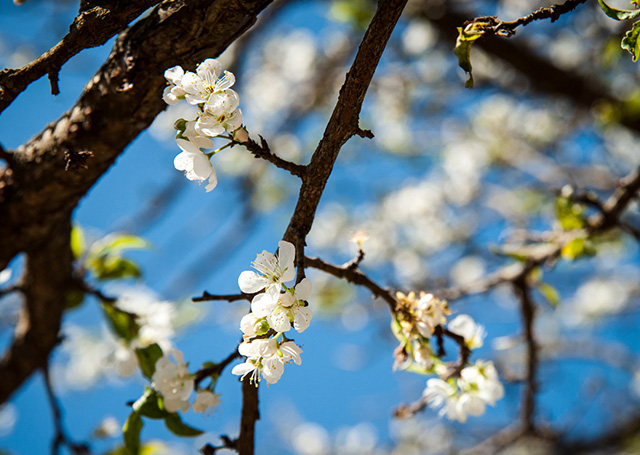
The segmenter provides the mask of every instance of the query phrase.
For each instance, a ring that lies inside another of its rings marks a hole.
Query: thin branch
[[[523,396],[521,415],[523,430],[532,434],[535,430],[534,424],[535,408],[535,402],[537,387],[538,349],[533,329],[535,312],[535,305],[532,299],[529,285],[527,282],[527,276],[523,275],[513,282],[514,292],[518,295],[520,302],[520,308],[524,332],[524,337],[526,345],[526,384]]]
[[[213,365],[209,367],[200,369],[195,373],[195,377],[194,381],[196,387],[205,379],[208,377],[221,375],[221,374],[227,366],[235,360],[240,358],[241,356],[237,350],[236,350],[220,362]]]
[[[231,302],[241,300],[251,301],[256,294],[248,294],[244,293],[223,295],[214,295],[204,291],[201,297],[193,297],[192,300],[193,302],[216,301],[226,301]]]
[[[382,298],[388,305],[393,313],[396,306],[396,300],[391,291],[383,288],[358,269],[353,269],[351,261],[341,266],[337,266],[324,261],[316,257],[305,257],[305,265],[325,272],[354,284],[362,286],[370,290],[374,296]]]
[[[52,95],[59,94],[58,77],[59,70],[68,60],[83,50],[104,44],[112,37],[123,29],[133,20],[153,5],[160,3],[161,0],[141,0],[133,2],[111,2],[110,7],[95,6],[89,10],[82,12],[76,16],[67,33],[60,42],[32,62],[19,69],[5,69],[0,72],[0,114],[32,82],[47,74],[50,80]]]
[[[306,171],[306,166],[297,164],[286,160],[274,154],[270,149],[265,139],[261,135],[260,137],[261,143],[259,144],[250,138],[249,138],[244,142],[233,141],[233,144],[241,145],[251,152],[255,157],[263,159],[273,164],[277,167],[286,170],[296,177],[303,178]]]
[[[51,455],[59,455],[61,447],[65,446],[75,455],[86,455],[90,453],[90,447],[85,443],[76,443],[68,436],[64,428],[62,410],[53,389],[49,372],[48,364],[42,368],[42,371],[47,397],[53,414],[55,434],[51,447]]]
[[[260,419],[258,387],[249,381],[241,381],[242,385],[242,395],[243,397],[240,430],[237,443],[238,455],[254,455],[255,433],[255,422]]]
[[[516,33],[515,29],[520,26],[525,26],[536,20],[551,19],[551,22],[556,22],[562,15],[572,11],[581,4],[588,0],[569,0],[562,4],[557,4],[550,7],[544,7],[537,10],[526,16],[517,19],[513,21],[502,21],[494,16],[486,16],[478,17],[464,23],[464,28],[474,24],[481,24],[482,28],[483,36],[489,36],[494,35],[506,37],[511,37]]]

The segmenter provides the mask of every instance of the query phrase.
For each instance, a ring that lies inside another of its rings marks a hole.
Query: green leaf
[[[153,419],[164,419],[170,414],[165,410],[160,408],[159,401],[160,398],[156,391],[149,387],[145,387],[145,393],[134,403],[133,407],[134,411],[138,412],[141,416],[147,417]]]
[[[114,332],[120,337],[129,342],[133,340],[137,335],[140,327],[136,321],[136,315],[121,310],[112,304],[102,303],[103,310]]]
[[[86,247],[84,233],[82,229],[79,225],[73,225],[71,232],[71,237],[70,244],[72,253],[74,258],[77,259],[81,257],[84,253]]]
[[[203,432],[184,423],[181,419],[179,415],[175,413],[169,413],[165,418],[165,426],[173,433],[179,436],[189,437],[200,436]]]
[[[556,288],[549,284],[544,282],[540,282],[537,287],[537,288],[540,293],[554,309],[560,304],[560,295]]]
[[[84,292],[76,290],[72,290],[68,292],[65,297],[66,299],[66,309],[71,309],[75,308],[79,306],[83,303],[85,296]]]
[[[490,24],[487,22],[472,22],[463,29],[462,27],[458,27],[459,36],[457,38],[454,50],[454,54],[458,57],[459,65],[469,76],[469,78],[465,83],[465,88],[473,88],[474,84],[472,72],[472,67],[470,57],[471,47],[474,41],[483,36],[485,32],[485,27]]]
[[[556,200],[556,214],[561,225],[564,230],[569,230],[580,229],[584,227],[586,223],[583,206],[573,202],[570,198],[563,196],[559,196]]]
[[[138,412],[134,411],[129,416],[123,427],[123,438],[125,446],[131,455],[138,455],[140,447],[140,434],[143,426],[143,422]]]
[[[632,61],[637,62],[640,55],[640,48],[638,45],[638,39],[640,35],[640,21],[633,23],[632,29],[626,32],[625,36],[622,40],[621,47],[626,50],[632,54]]]
[[[611,18],[615,20],[621,20],[634,19],[640,15],[640,9],[634,10],[621,10],[614,8],[610,7],[604,0],[598,0],[601,7],[605,14]]]
[[[103,256],[91,261],[91,265],[90,269],[93,271],[97,279],[102,280],[114,279],[137,278],[141,278],[141,272],[137,264],[130,260],[115,256]]]
[[[561,249],[561,257],[567,260],[572,260],[576,259],[585,253],[585,238],[576,238]]]
[[[134,349],[143,375],[149,379],[152,377],[155,371],[155,365],[158,359],[163,356],[163,352],[158,344],[155,343],[147,347]]]
[[[94,256],[111,255],[118,254],[125,250],[134,249],[149,249],[149,243],[141,237],[130,234],[120,233],[111,234],[94,243],[91,248],[90,255]]]

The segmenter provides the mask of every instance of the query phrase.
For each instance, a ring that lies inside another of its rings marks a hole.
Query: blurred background
[[[592,0],[554,23],[540,21],[518,30],[517,37],[484,39],[472,48],[475,89],[464,89],[466,77],[453,53],[458,26],[478,15],[495,15],[510,21],[551,3],[542,1],[410,0],[367,93],[360,125],[376,134],[373,140],[354,137],[344,146],[323,198],[305,253],[340,265],[358,255],[353,233],[365,230],[363,271],[382,285],[398,291],[429,291],[472,283],[510,263],[533,238],[560,229],[556,205],[560,193],[590,191],[603,200],[615,190],[617,180],[640,166],[640,96],[638,67],[619,43],[630,24],[611,21]],[[234,351],[241,336],[239,321],[248,310],[247,302],[190,302],[195,295],[238,293],[237,278],[262,250],[275,251],[298,199],[299,180],[239,147],[224,150],[212,159],[220,183],[210,194],[174,169],[174,119],[190,115],[182,104],[167,109],[128,149],[83,200],[74,215],[89,244],[117,231],[143,236],[151,247],[125,254],[140,266],[143,278],[98,285],[105,294],[155,308],[172,322],[165,328],[194,371],[205,361],[220,361]],[[405,421],[391,416],[398,405],[420,399],[427,377],[392,369],[396,341],[391,332],[388,307],[364,290],[310,268],[314,319],[309,329],[295,338],[304,351],[302,366],[290,365],[278,384],[260,387],[261,417],[257,427],[257,454],[401,454],[458,453],[517,421],[521,402],[524,349],[518,302],[509,285],[449,302],[454,314],[467,313],[486,328],[488,337],[472,357],[495,360],[507,395],[483,416],[462,424],[450,422],[429,409]],[[545,286],[533,293],[538,310],[534,329],[541,349],[536,421],[560,433],[567,447],[602,438],[632,421],[640,412],[639,278],[640,257],[635,236],[617,229],[591,240],[593,252],[543,270]],[[293,162],[307,163],[319,140],[376,3],[366,0],[280,1],[268,7],[252,30],[237,41],[218,59],[235,75],[245,125],[253,138],[263,135],[275,153]],[[92,453],[108,453],[120,445],[120,429],[131,409],[125,404],[140,397],[146,380],[113,365],[117,345],[95,300],[89,297],[64,317],[64,341],[53,357],[52,381],[71,438],[91,444]],[[112,40],[103,47],[86,50],[65,64],[60,73],[60,95],[52,97],[46,78],[34,82],[0,117],[0,144],[14,150],[67,110],[109,53]],[[0,3],[0,67],[18,68],[59,42],[77,12],[77,2],[30,0],[22,5]],[[48,453],[55,430],[43,380],[35,374],[0,412],[0,450],[6,454]],[[209,417],[187,412],[183,420],[207,433],[192,440],[172,436],[160,422],[146,421],[142,436],[151,453],[192,454],[222,434],[237,435],[241,397],[239,380],[227,370],[215,387],[223,402]],[[20,302],[15,294],[0,299],[0,340],[3,349],[9,344]],[[626,436],[603,448],[594,443],[592,453],[640,453],[640,436]],[[509,447],[504,453],[551,453],[552,444],[543,438]],[[6,286],[19,279],[22,265],[19,257],[3,275]],[[623,218],[638,227],[640,216],[637,198]]]

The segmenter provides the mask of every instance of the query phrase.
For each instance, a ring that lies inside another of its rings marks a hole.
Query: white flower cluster
[[[308,328],[314,314],[306,301],[311,295],[311,282],[305,277],[294,287],[288,287],[285,283],[293,280],[296,276],[294,267],[295,249],[294,245],[285,241],[279,241],[278,256],[266,251],[259,253],[252,265],[258,271],[243,271],[237,281],[242,292],[251,294],[263,291],[255,296],[251,303],[251,312],[242,318],[240,327],[244,335],[244,340],[239,347],[239,353],[246,357],[245,362],[233,368],[232,373],[244,378],[250,374],[250,381],[258,385],[261,376],[270,384],[276,383],[282,375],[285,364],[292,362],[300,365],[302,349],[286,337],[285,333],[293,328],[298,332],[302,332]]]
[[[189,180],[202,182],[208,179],[206,191],[211,191],[217,184],[216,174],[210,162],[210,157],[221,149],[206,153],[201,150],[213,148],[212,138],[229,131],[237,140],[243,141],[247,139],[246,130],[242,129],[242,111],[238,108],[239,96],[231,87],[235,82],[235,76],[227,71],[222,72],[218,61],[214,59],[206,59],[197,66],[195,73],[183,70],[179,65],[166,70],[164,74],[169,84],[164,90],[163,100],[171,106],[184,99],[190,104],[198,107],[197,119],[191,120],[179,119],[174,123],[178,132],[175,140],[182,151],[174,160],[174,165],[177,170],[183,171]]]
[[[183,353],[176,349],[173,349],[156,361],[155,371],[152,377],[152,387],[162,396],[164,409],[170,412],[176,412],[179,410],[185,413],[190,407],[189,399],[195,387],[194,375],[190,374],[184,360]],[[196,399],[193,404],[193,411],[200,413],[205,413],[215,407],[219,402],[219,395],[207,390],[202,390],[197,393]]]
[[[473,365],[467,366],[461,370],[459,376],[452,378],[451,369],[432,349],[430,342],[438,327],[444,327],[451,312],[446,301],[422,292],[419,299],[413,291],[406,295],[399,292],[396,296],[396,307],[393,325],[394,333],[401,343],[395,354],[397,367],[424,374],[437,374],[439,378],[429,379],[423,395],[429,406],[435,408],[442,408],[440,413],[450,419],[465,422],[468,415],[478,416],[485,412],[486,404],[494,405],[504,394],[504,389],[499,380],[493,363],[479,360]],[[461,314],[449,322],[447,326],[449,332],[462,337],[465,346],[471,350],[481,347],[485,336],[484,326],[478,325],[469,315]]]
[[[504,396],[504,388],[500,381],[496,370],[492,362],[486,362],[478,360],[475,364],[465,367],[458,378],[451,378],[446,381],[440,378],[433,378],[428,380],[423,395],[429,406],[433,408],[440,408],[440,415],[445,415],[451,420],[456,420],[462,423],[466,422],[467,416],[479,416],[484,414],[487,403],[492,406]]]

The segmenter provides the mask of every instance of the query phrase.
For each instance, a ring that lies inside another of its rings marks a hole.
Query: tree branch
[[[33,61],[19,69],[5,69],[0,72],[0,113],[9,106],[12,102],[29,84],[48,73],[51,84],[51,91],[53,95],[59,94],[58,81],[58,74],[61,67],[71,58],[83,50],[104,44],[117,33],[124,29],[129,23],[149,8],[162,0],[139,0],[134,2],[125,1],[121,2],[115,2],[107,7],[96,6],[87,11],[79,13],[70,26],[69,31],[58,44]]]

